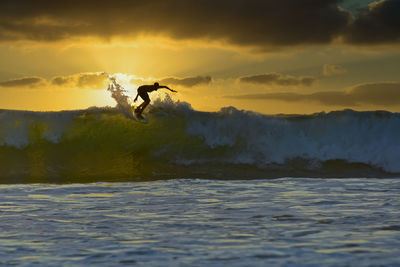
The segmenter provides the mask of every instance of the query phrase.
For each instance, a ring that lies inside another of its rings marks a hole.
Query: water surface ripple
[[[0,185],[0,265],[76,265],[111,266],[117,264],[151,266],[264,266],[268,264],[284,266],[398,266],[400,260],[400,179],[301,179],[286,178],[273,180],[230,181],[189,179],[131,183],[109,183],[52,185],[46,184]]]

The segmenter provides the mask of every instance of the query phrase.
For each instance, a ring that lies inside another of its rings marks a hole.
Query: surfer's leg
[[[136,114],[141,115],[144,110],[150,102],[151,101],[146,101],[144,102],[139,106],[140,108],[138,113]]]
[[[147,93],[148,92],[144,92],[139,94],[140,96],[144,101],[137,109],[138,110],[137,113],[135,109],[135,112],[140,115],[141,115],[141,114],[146,107],[150,102],[150,99]]]
[[[137,114],[141,114],[142,111],[146,101],[148,100],[149,102],[149,97],[147,93],[148,92],[144,92],[140,91],[138,93],[140,97],[144,100],[144,102],[138,106],[135,110],[136,115]]]
[[[135,110],[135,113],[140,113],[143,105],[144,105],[145,102],[144,102],[138,106]]]

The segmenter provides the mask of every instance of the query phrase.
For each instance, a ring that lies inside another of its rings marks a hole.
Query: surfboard
[[[139,116],[135,113],[136,107],[137,109],[136,105],[131,105],[133,106],[130,106],[133,119],[137,121],[137,122],[144,123],[148,123],[148,118],[142,114]]]
[[[147,117],[142,115],[138,115],[134,112],[133,111],[133,116],[136,121],[142,123],[146,124],[148,123],[148,119]]]

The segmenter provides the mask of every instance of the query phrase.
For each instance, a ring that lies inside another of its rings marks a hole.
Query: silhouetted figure
[[[157,89],[165,88],[171,91],[172,92],[178,92],[166,86],[160,86],[158,82],[154,83],[154,85],[143,85],[137,88],[137,94],[134,100],[134,102],[136,102],[139,95],[144,101],[144,102],[135,109],[135,113],[137,117],[142,118],[143,118],[141,114],[150,102],[150,99],[148,93],[154,91],[159,90]]]

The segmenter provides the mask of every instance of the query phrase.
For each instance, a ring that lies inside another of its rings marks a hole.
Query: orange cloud
[[[396,82],[380,82],[378,83],[365,83],[356,85],[345,91],[327,91],[304,94],[291,92],[269,93],[251,94],[231,96],[226,96],[227,98],[236,99],[259,100],[276,100],[288,102],[316,102],[330,106],[343,106],[347,107],[352,106],[366,105],[387,106],[400,106],[400,83]]]
[[[285,76],[281,74],[277,73],[266,73],[268,74],[264,74],[248,76],[239,78],[240,82],[243,82],[257,84],[271,85],[286,86],[306,86],[308,87],[313,85],[316,83],[317,79],[313,77],[295,77],[287,75]]]
[[[104,89],[108,80],[107,76],[104,75],[100,73],[81,73],[77,74],[68,76],[59,76],[53,77],[50,82],[54,85],[63,86],[67,86],[79,88],[98,89]]]
[[[24,78],[13,79],[1,82],[0,81],[0,86],[3,87],[36,87],[45,83],[45,79],[44,79],[40,77],[22,77]]]
[[[187,87],[191,87],[203,84],[207,84],[211,83],[212,79],[210,76],[195,76],[197,77],[180,78],[176,78],[172,77],[163,79],[159,83],[168,84],[182,86]]]
[[[69,88],[91,89],[98,90],[105,89],[109,80],[107,76],[101,73],[93,72],[94,73],[89,72],[85,73],[81,73],[70,75],[53,77],[48,80],[41,77],[26,77],[0,82],[0,87],[28,87],[35,88],[41,86],[55,86]],[[191,87],[203,84],[209,84],[213,79],[209,76],[196,76],[192,77],[186,77],[184,78],[172,77],[161,79],[160,83],[171,85],[177,85],[185,87]],[[157,81],[159,79],[153,79],[149,81],[145,79],[133,78],[129,83],[140,84]]]
[[[347,72],[348,71],[344,68],[340,66],[336,65],[324,64],[323,67],[323,75],[328,76],[330,76],[340,74]]]
[[[21,87],[25,87],[36,88],[45,86],[54,85],[64,87],[80,88],[95,89],[104,89],[106,85],[107,77],[99,73],[80,73],[75,75],[63,76],[57,76],[47,80],[41,77],[26,77],[8,80],[6,81],[0,82],[0,87],[14,87],[16,88]]]

